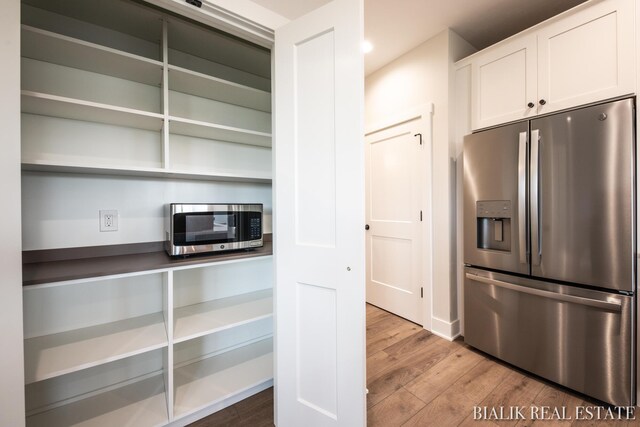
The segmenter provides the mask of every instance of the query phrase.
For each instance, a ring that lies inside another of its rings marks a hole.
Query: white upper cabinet
[[[540,71],[538,79],[539,114],[550,112],[596,101],[633,93],[635,89],[634,20],[634,6],[632,1],[624,0],[610,0],[601,2],[542,28],[538,34],[538,67]]]
[[[589,2],[485,50],[470,58],[472,67],[472,128],[476,130],[555,111],[635,93],[634,17],[635,13],[634,0],[603,0]]]
[[[494,49],[489,50],[472,63],[473,115],[474,128],[482,128],[497,124],[526,118],[535,113],[537,77],[536,58],[536,35],[527,35],[513,40]]]

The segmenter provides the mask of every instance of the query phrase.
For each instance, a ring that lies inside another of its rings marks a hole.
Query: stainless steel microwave
[[[170,256],[176,256],[232,250],[255,248],[263,246],[262,204],[212,204],[172,203],[165,206],[165,224],[166,234],[165,249]]]

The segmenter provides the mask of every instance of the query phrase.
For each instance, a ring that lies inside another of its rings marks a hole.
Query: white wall
[[[36,172],[25,172],[22,179],[23,231],[22,241],[24,250],[103,245],[158,241],[165,240],[164,229],[164,204],[173,202],[228,203],[264,203],[264,228],[267,233],[271,232],[271,184],[233,183],[128,177],[70,174],[52,174]],[[100,209],[115,209],[119,211],[118,232],[99,232],[99,213]]]
[[[0,426],[21,426],[25,424],[23,362],[22,293],[22,278],[20,224],[20,38],[20,2],[16,0],[2,2],[2,14],[0,14],[0,56],[2,60],[0,71],[0,123],[2,130],[2,154],[0,158],[0,193],[4,207],[0,211],[0,332],[3,350],[0,354]]]
[[[448,32],[444,31],[366,77],[365,84],[365,123],[367,127],[387,120],[390,115],[396,115],[422,105],[426,102],[433,102],[437,109],[434,115],[434,123],[440,126],[434,126],[435,135],[441,136],[442,130],[446,130],[446,108],[440,112],[439,105],[447,105],[447,78]]]
[[[449,101],[454,91],[453,62],[473,52],[474,48],[450,30],[445,30],[367,77],[365,83],[365,122],[368,129],[378,123],[384,122],[390,117],[418,108],[426,103],[434,103],[433,121],[432,176],[433,271],[431,279],[432,293],[432,327],[435,332],[451,338],[458,334],[458,320],[456,274],[455,215],[455,136],[450,121],[452,106]]]

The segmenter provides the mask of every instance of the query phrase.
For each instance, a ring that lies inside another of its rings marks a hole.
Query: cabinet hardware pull
[[[544,99],[542,99],[539,101],[540,105],[544,105],[546,104],[546,100]]]
[[[527,104],[528,108],[532,108],[536,105],[532,102],[530,102]]]

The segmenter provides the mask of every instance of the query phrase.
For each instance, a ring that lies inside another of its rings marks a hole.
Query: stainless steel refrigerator
[[[622,406],[635,405],[635,286],[636,264],[634,99],[624,99],[491,129],[466,136],[464,142],[464,340],[470,345],[521,368],[607,403]]]

